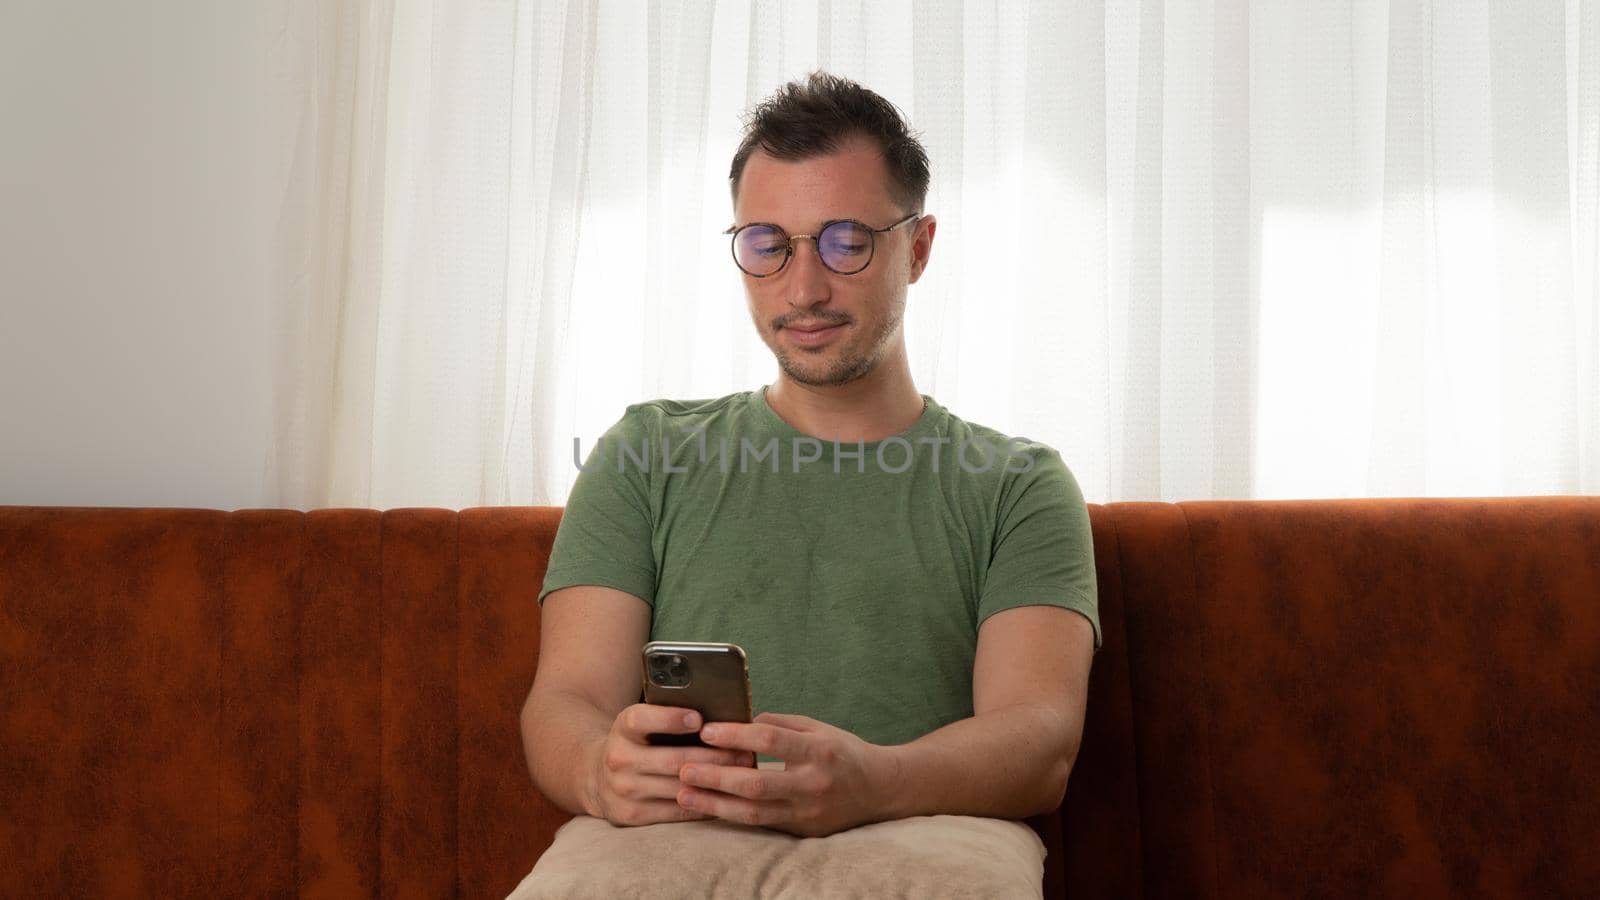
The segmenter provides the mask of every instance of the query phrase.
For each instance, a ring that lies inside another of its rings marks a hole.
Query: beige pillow
[[[869,824],[822,838],[802,838],[719,819],[618,828],[601,819],[578,815],[557,831],[553,844],[507,900],[550,898],[648,898],[740,898],[1041,898],[1045,847],[1031,828],[1019,821],[964,816],[940,815]]]

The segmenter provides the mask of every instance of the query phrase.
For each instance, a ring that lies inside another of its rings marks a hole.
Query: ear
[[[937,224],[936,219],[931,215],[925,215],[917,222],[912,238],[912,263],[908,283],[916,283],[928,264]]]

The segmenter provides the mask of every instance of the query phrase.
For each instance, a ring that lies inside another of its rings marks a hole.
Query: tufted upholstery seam
[[[1200,660],[1199,675],[1203,701],[1200,711],[1205,718],[1204,730],[1205,740],[1204,752],[1205,760],[1208,824],[1212,837],[1209,843],[1213,875],[1213,895],[1219,895],[1222,887],[1217,847],[1217,818],[1215,806],[1216,790],[1213,765],[1215,744],[1214,721],[1209,705],[1209,698],[1214,694],[1210,683],[1209,646],[1211,642],[1203,639],[1198,641]],[[1184,504],[1178,502],[1177,507],[1182,514],[1185,526],[1186,544],[1189,549],[1190,601],[1198,607],[1201,600],[1198,588],[1198,566],[1193,529]]]
[[[377,727],[378,749],[377,806],[375,883],[380,896],[386,895],[383,869],[384,851],[385,762],[384,699],[384,613],[387,599],[386,580],[387,568],[385,564],[384,547],[390,511],[386,510],[379,514],[377,556],[378,596],[376,606],[377,628]]]
[[[298,565],[291,595],[292,611],[291,620],[295,707],[294,797],[294,823],[295,843],[292,861],[292,883],[297,897],[302,890],[300,842],[303,834],[302,801],[304,790],[304,763],[305,749],[302,745],[304,730],[302,713],[303,699],[304,661],[302,648],[303,636],[303,622],[307,559],[311,550],[309,543],[309,514],[298,510],[299,535],[297,559]]]
[[[222,878],[225,868],[223,855],[222,785],[224,774],[223,736],[227,728],[225,696],[228,628],[227,603],[229,588],[229,563],[232,546],[231,536],[236,513],[226,512],[220,516],[221,521],[219,546],[220,558],[217,598],[218,608],[215,639],[217,662],[216,719],[213,733],[215,768],[213,807],[215,848],[214,854],[213,891],[220,894]]]
[[[1139,740],[1139,694],[1136,668],[1134,664],[1128,624],[1128,598],[1122,574],[1126,569],[1116,511],[1109,506],[1103,507],[1107,512],[1113,534],[1118,582],[1122,595],[1119,599],[1123,618],[1123,633],[1124,651],[1128,664],[1130,731],[1133,746],[1134,766],[1134,788],[1139,841],[1139,864],[1137,872],[1140,896],[1146,896],[1143,874],[1150,862],[1147,856],[1149,849],[1143,837],[1143,808],[1142,783],[1145,770],[1142,745]]]
[[[1123,650],[1129,684],[1128,697],[1129,733],[1134,749],[1134,776],[1133,780],[1135,827],[1135,839],[1139,848],[1139,859],[1143,861],[1145,852],[1141,790],[1142,760],[1137,739],[1137,730],[1133,723],[1137,723],[1134,679],[1135,675],[1131,650],[1131,643],[1128,639],[1126,593],[1124,589],[1122,551],[1117,516],[1113,513],[1107,516],[1115,550],[1117,584],[1119,593],[1118,608],[1123,620],[1121,625]],[[1139,895],[1144,896],[1144,869],[1142,863],[1134,872]]]
[[[462,711],[461,650],[462,622],[461,515],[459,510],[452,513],[455,528],[454,559],[452,570],[454,615],[452,641],[453,680],[452,685],[455,707],[452,761],[454,770],[452,779],[455,813],[453,826],[454,860],[453,896],[459,899],[461,887],[461,824],[463,820],[461,802],[462,760],[461,755]]]

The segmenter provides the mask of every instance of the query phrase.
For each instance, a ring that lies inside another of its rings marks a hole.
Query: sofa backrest
[[[0,508],[0,859],[0,895],[111,896],[321,895],[338,896],[504,896],[526,874],[566,816],[533,791],[523,760],[517,718],[535,669],[538,640],[537,596],[559,509],[244,511]]]
[[[0,507],[0,859],[0,894],[176,895],[281,894],[504,896],[532,866],[566,816],[533,791],[523,763],[517,716],[538,661],[538,589],[560,509],[217,511]],[[1590,848],[1600,831],[1600,780],[1589,769],[1600,741],[1600,498],[1183,503],[1091,506],[1105,642],[1095,661],[1083,747],[1062,810],[1033,822],[1052,846],[1046,896],[1516,893],[1569,894],[1600,879]]]
[[[1104,642],[1093,667],[1085,739],[1062,810],[1068,894],[1074,897],[1491,896],[1591,896],[1600,878],[1600,625],[1600,497],[1390,499],[1116,504],[1092,509]]]

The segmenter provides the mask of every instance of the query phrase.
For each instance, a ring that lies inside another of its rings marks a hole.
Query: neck
[[[911,427],[923,413],[926,402],[917,390],[903,359],[899,366],[890,365],[886,363],[865,376],[842,385],[809,385],[795,381],[780,370],[779,377],[766,391],[767,402],[776,413],[798,431],[820,440],[844,443],[873,442],[901,433]]]

